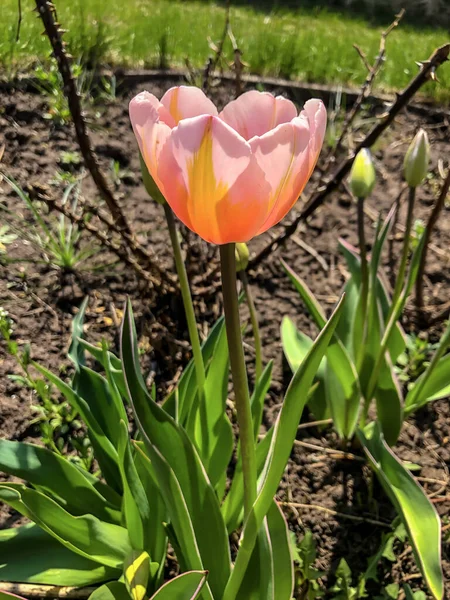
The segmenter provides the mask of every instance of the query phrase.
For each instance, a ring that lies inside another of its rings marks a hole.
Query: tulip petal
[[[289,122],[297,116],[297,111],[294,104],[291,101],[279,96],[275,98],[272,94],[265,92],[260,92],[252,90],[243,94],[225,106],[219,117],[239,133],[244,139],[249,140],[255,136],[261,136],[283,123]]]
[[[326,109],[322,101],[315,99],[310,99],[305,103],[304,108],[299,117],[305,118],[308,120],[310,132],[310,175],[312,174],[318,159],[322,147],[327,125],[327,114]]]
[[[309,146],[310,140],[308,124],[305,119],[298,117],[290,123],[281,125],[263,136],[250,141],[253,153],[271,188],[271,195],[269,205],[268,215],[258,233],[265,231],[283,218],[296,202],[309,178]]]
[[[144,91],[135,96],[129,103],[129,110],[130,120],[142,155],[143,153],[143,129],[147,122],[157,123],[159,120],[158,108],[160,104],[159,100],[153,95],[146,91]]]
[[[260,168],[252,157],[249,144],[234,131],[219,119],[215,117],[203,115],[195,118],[183,120],[174,128],[161,156],[158,174],[164,188],[166,199],[177,216],[189,227],[204,239],[210,242],[220,244],[236,241],[246,241],[256,233],[256,228],[265,220],[269,194],[269,189]]]
[[[209,100],[201,89],[195,87],[183,86],[177,86],[170,89],[162,96],[161,103],[170,115],[171,121],[166,123],[172,127],[177,126],[181,119],[191,118],[202,115],[208,115],[217,116],[218,112],[214,104]]]

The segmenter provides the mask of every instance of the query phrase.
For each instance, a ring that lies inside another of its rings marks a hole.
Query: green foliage
[[[344,289],[347,295],[347,301],[335,335],[327,351],[326,360],[316,374],[314,386],[311,390],[309,405],[319,420],[329,413],[339,437],[345,440],[358,435],[370,464],[395,507],[408,533],[415,557],[433,597],[440,600],[443,586],[440,564],[440,520],[432,504],[405,466],[395,456],[389,448],[398,441],[404,418],[427,403],[450,395],[450,354],[446,353],[450,345],[450,323],[430,359],[428,345],[421,342],[420,338],[410,338],[408,345],[400,323],[401,316],[417,276],[425,235],[414,245],[408,273],[405,268],[411,240],[405,239],[401,263],[393,298],[387,294],[379,268],[382,252],[395,215],[395,206],[383,224],[378,221],[370,260],[344,240],[339,241],[350,275]],[[311,341],[305,334],[296,330],[293,322],[285,318],[281,330],[284,352],[292,368],[301,368]],[[283,267],[297,290],[320,331],[326,322],[322,308],[304,282],[283,262]],[[351,587],[346,565],[342,562],[338,576],[339,598],[360,598],[358,588]],[[370,409],[374,403],[377,408],[374,422],[369,419]],[[409,208],[411,217],[414,196],[410,194]],[[406,397],[398,379],[399,373],[405,385]],[[385,591],[386,597],[395,593],[392,588]],[[359,246],[365,248],[366,242],[363,236]]]
[[[295,571],[296,585],[299,596],[305,600],[314,600],[317,598],[322,598],[324,594],[320,586],[318,581],[324,574],[313,566],[317,557],[316,544],[311,531],[307,530],[301,542],[297,543],[293,533],[291,540],[294,558],[296,565]]]
[[[82,268],[83,263],[99,251],[98,247],[90,243],[85,246],[81,228],[61,214],[58,219],[48,219],[42,203],[32,201],[28,194],[12,179],[4,176],[4,179],[18,196],[27,212],[28,222],[26,222],[24,216],[16,211],[11,210],[1,203],[0,210],[5,214],[10,228],[14,231],[18,238],[25,241],[35,249],[40,257],[39,259],[31,258],[25,259],[31,262],[42,262],[65,271],[72,271]],[[61,204],[69,206],[72,213],[76,212],[80,198],[80,179],[67,185],[61,199]]]
[[[8,225],[2,225],[0,228],[0,255],[7,253],[7,246],[14,242],[17,238],[17,235],[13,233],[10,233],[11,229]]]
[[[6,530],[0,537],[0,578],[58,585],[67,581],[80,585],[107,582],[93,593],[92,599],[142,600],[152,594],[155,599],[174,597],[249,600],[291,600],[294,574],[289,533],[282,511],[273,499],[286,466],[308,390],[329,343],[342,310],[342,304],[310,348],[289,389],[277,422],[260,442],[258,437],[264,398],[270,384],[272,365],[266,367],[252,394],[253,427],[260,472],[260,491],[251,516],[246,522],[235,567],[232,571],[228,531],[243,528],[243,492],[240,447],[236,474],[225,505],[225,474],[233,449],[231,426],[225,407],[228,391],[228,348],[223,318],[213,327],[202,349],[206,369],[205,404],[199,402],[193,364],[189,363],[175,391],[160,405],[147,391],[140,371],[136,334],[130,304],[126,309],[121,336],[121,358],[82,340],[85,301],[74,320],[72,342],[68,353],[76,369],[70,382],[66,382],[37,363],[30,363],[63,395],[85,426],[101,476],[92,475],[55,451],[20,442],[3,441],[0,445],[0,469],[28,483],[0,483],[0,498],[35,523],[20,530]],[[12,563],[25,540],[32,546],[48,539],[50,551],[37,562],[34,570]],[[184,574],[162,586],[168,539]],[[130,402],[139,429],[136,439],[131,438],[124,402]],[[103,365],[104,375],[87,367],[86,349]],[[11,338],[13,328],[4,313],[0,327]],[[304,564],[309,578],[313,575],[312,565]]]
[[[355,600],[367,597],[365,590],[365,581],[362,576],[356,586],[352,586],[352,572],[345,559],[341,559],[335,573],[336,578],[336,582],[331,591],[334,593],[333,600]]]
[[[67,447],[74,448],[78,453],[71,458],[89,471],[92,461],[92,456],[88,439],[83,432],[81,423],[78,419],[78,413],[71,408],[68,404],[55,397],[53,389],[43,378],[36,376],[31,368],[31,362],[30,358],[31,350],[29,343],[20,347],[13,335],[14,323],[5,310],[0,306],[0,334],[6,342],[6,348],[10,356],[14,358],[21,373],[7,375],[11,380],[31,391],[33,400],[31,410],[34,416],[29,425],[38,424],[44,445],[60,455]]]
[[[121,0],[74,0],[59,0],[58,17],[69,33],[65,36],[71,52],[81,64],[95,67],[100,62],[132,67],[156,67],[169,61],[172,67],[184,67],[187,55],[195,68],[203,68],[209,52],[207,36],[216,41],[221,38],[224,21],[224,7],[216,2],[169,0],[153,0],[151,4],[129,3],[125,19]],[[339,85],[359,85],[366,77],[366,70],[352,46],[353,42],[359,45],[371,61],[378,53],[381,32],[386,28],[385,24],[375,25],[366,20],[323,10],[309,9],[303,4],[284,8],[271,2],[267,8],[249,5],[231,6],[231,26],[251,72],[276,76],[281,75],[306,81]],[[416,73],[416,61],[427,59],[435,48],[449,41],[446,29],[424,28],[422,18],[418,29],[402,24],[389,39],[387,45],[387,60],[379,77],[378,90],[402,89]],[[0,28],[0,63],[11,71],[32,65],[38,59],[45,62],[48,58],[48,41],[40,35],[42,27],[30,11],[24,11],[20,42],[15,42],[17,26],[17,4],[15,0],[3,0]],[[440,84],[430,83],[424,93],[439,100],[449,101],[450,69],[445,65],[439,72]],[[225,45],[225,59],[232,61],[232,47],[228,40]],[[390,19],[394,12],[391,8]]]

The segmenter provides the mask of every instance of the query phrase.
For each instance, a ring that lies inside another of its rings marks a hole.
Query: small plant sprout
[[[39,253],[40,258],[28,258],[28,262],[44,262],[65,271],[72,271],[82,268],[84,262],[98,252],[98,247],[91,244],[82,245],[82,231],[79,226],[74,224],[66,217],[62,215],[57,219],[51,218],[47,215],[40,204],[32,201],[26,192],[11,178],[4,176],[5,180],[21,200],[25,209],[29,211],[32,220],[25,228],[23,224],[24,220],[18,212],[9,209],[4,205],[0,204],[0,209],[5,214],[8,221],[8,225],[17,237],[25,241]],[[76,211],[80,199],[81,187],[80,179],[76,179],[65,188],[61,201],[61,205],[70,204],[72,212]]]

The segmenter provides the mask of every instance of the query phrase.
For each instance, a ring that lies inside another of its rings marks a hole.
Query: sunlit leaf
[[[379,425],[371,422],[363,431],[359,430],[358,434],[370,463],[385,491],[394,505],[407,530],[410,542],[418,565],[433,597],[437,600],[441,600],[443,595],[443,578],[441,566],[441,525],[439,517],[430,501],[423,490],[408,471],[392,452],[384,440]]]
[[[71,551],[35,524],[27,524],[19,527],[0,531],[0,580],[13,582],[32,583],[44,585],[67,586],[87,586],[97,584],[120,576],[121,571],[97,563]]]
[[[200,597],[200,594],[206,582],[207,576],[207,572],[195,571],[191,571],[178,576],[164,585],[152,596],[150,600],[195,600]]]
[[[0,499],[23,515],[27,517],[69,549],[95,562],[114,568],[120,568],[124,558],[130,551],[127,531],[120,526],[104,522],[89,514],[75,517],[71,515],[54,501],[40,492],[26,487],[22,484],[9,483],[0,485]]]

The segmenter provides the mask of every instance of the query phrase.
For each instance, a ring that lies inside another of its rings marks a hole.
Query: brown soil
[[[86,336],[93,341],[105,336],[115,346],[118,334],[112,320],[114,308],[120,310],[127,295],[133,300],[141,342],[149,348],[143,360],[145,371],[153,371],[161,394],[172,383],[190,356],[180,298],[176,296],[161,302],[142,293],[142,286],[128,268],[119,265],[101,270],[63,274],[42,264],[16,263],[0,267],[0,303],[15,321],[15,336],[20,345],[31,342],[33,358],[57,372],[66,360],[71,321],[84,295],[90,296],[86,320]],[[323,451],[296,445],[279,497],[283,501],[315,505],[340,513],[332,514],[316,509],[285,507],[291,528],[301,537],[305,529],[312,529],[318,546],[318,569],[333,572],[341,558],[345,558],[356,576],[363,572],[380,543],[383,529],[364,520],[368,517],[388,522],[395,514],[376,482],[371,492],[369,471],[358,460],[343,460]],[[289,314],[306,333],[316,333],[299,298],[278,265],[281,255],[306,281],[328,311],[334,306],[346,276],[345,268],[337,246],[338,236],[356,242],[355,208],[343,190],[335,194],[297,235],[322,256],[324,265],[291,238],[280,253],[262,263],[251,280],[262,328],[265,360],[275,359],[274,379],[268,396],[264,418],[267,426],[272,423],[291,375],[282,359],[279,329],[282,317]],[[54,178],[62,151],[78,151],[71,126],[57,128],[43,118],[45,99],[30,93],[0,93],[0,132],[6,147],[2,168],[23,186],[30,184],[45,186]],[[140,182],[136,147],[127,116],[127,100],[141,89],[134,89],[113,103],[101,107],[95,118],[96,127],[92,137],[103,168],[108,171],[111,159],[118,160],[125,174],[118,188],[122,204],[142,243],[154,249],[167,268],[173,268],[162,207],[148,200]],[[400,169],[406,145],[419,125],[427,127],[433,144],[433,173],[437,173],[437,159],[447,157],[450,149],[448,122],[410,112],[399,117],[390,131],[380,140],[375,155],[380,180],[369,203],[371,214],[386,213],[400,190]],[[396,451],[401,458],[421,465],[420,477],[447,482],[450,459],[450,409],[447,401],[438,401],[424,409],[406,423]],[[0,344],[0,434],[9,439],[38,440],[39,428],[30,425],[33,398],[30,392],[6,376],[18,372],[14,362]],[[450,221],[448,207],[439,220],[428,265],[427,300],[437,313],[448,303]],[[403,558],[393,565],[384,560],[379,583],[372,582],[371,598],[387,583],[407,580],[417,589],[424,588],[407,546],[397,548]],[[209,260],[216,260],[215,251],[184,231],[184,238],[190,242],[186,257],[191,275],[206,272]],[[339,448],[333,432],[312,427],[299,430],[298,441],[330,448]],[[435,497],[436,507],[448,524],[450,489],[438,483],[425,482],[426,490]],[[208,299],[196,296],[197,308],[206,324],[212,323],[221,312],[220,293]],[[417,217],[427,219],[435,195],[436,177],[419,191]],[[0,188],[0,200],[17,212],[23,208],[4,182]],[[19,239],[10,247],[10,255],[20,260],[36,253]],[[17,515],[0,506],[0,522],[3,528],[19,522]],[[232,90],[218,86],[211,94],[220,106],[231,98]],[[450,551],[447,537],[443,546],[443,569],[450,581]],[[83,196],[92,198],[97,194],[88,176],[83,183]],[[151,83],[151,91],[158,96],[171,85],[169,81]],[[257,251],[267,240],[267,234],[251,242],[250,251]],[[93,259],[90,266],[108,263],[114,258],[104,254]],[[411,309],[405,328],[415,330],[414,314]],[[373,238],[373,220],[366,220],[368,240]],[[249,336],[248,353],[250,372],[253,355]],[[428,333],[435,342],[440,325]],[[361,518],[357,523],[344,517],[342,513]],[[400,242],[394,241],[394,256]],[[310,418],[305,410],[304,422]]]

